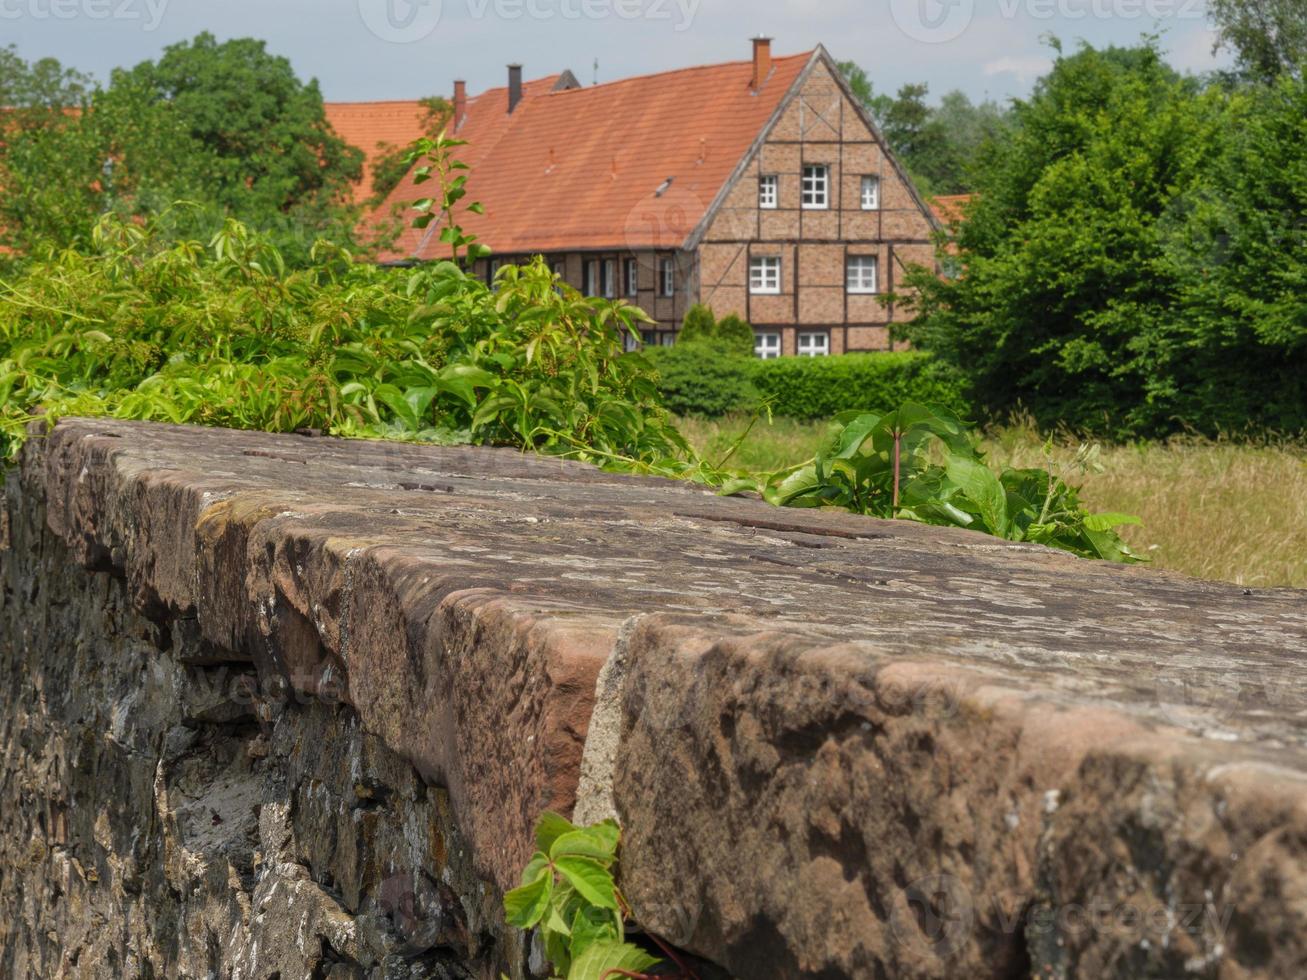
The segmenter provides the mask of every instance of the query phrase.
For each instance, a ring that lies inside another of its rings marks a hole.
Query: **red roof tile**
[[[427,110],[418,101],[379,101],[375,102],[324,103],[324,107],[328,121],[339,136],[365,154],[362,180],[354,187],[354,201],[361,202],[372,194],[373,169],[378,158],[393,148],[405,146],[424,135],[423,124]]]
[[[593,248],[682,247],[813,57],[811,53],[773,59],[773,72],[757,95],[751,90],[751,60],[631,78],[593,87],[554,91],[554,78],[529,84],[515,113],[508,115],[505,89],[494,89],[469,102],[468,117],[457,135],[470,143],[458,156],[470,165],[469,199],[483,202],[485,215],[460,215],[460,224],[496,252],[505,255]],[[426,232],[406,228],[389,258],[434,258],[441,252],[435,224]],[[424,196],[409,177],[396,188],[378,215]]]
[[[966,209],[974,197],[970,194],[951,195],[937,196],[930,200],[931,207],[941,224],[948,225],[961,221],[965,217]]]

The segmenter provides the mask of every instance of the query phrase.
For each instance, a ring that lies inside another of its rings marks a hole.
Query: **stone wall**
[[[0,567],[0,975],[19,977],[524,977],[534,965],[526,938],[502,927],[498,902],[529,854],[532,822],[549,807],[590,821],[615,813],[624,827],[621,884],[644,926],[736,977],[1282,977],[1307,975],[1307,754],[1304,750],[1307,596],[1206,584],[956,532],[718,498],[695,488],[494,450],[428,448],[72,419],[30,445],[6,484]]]

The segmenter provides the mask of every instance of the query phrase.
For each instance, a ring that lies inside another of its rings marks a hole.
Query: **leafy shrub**
[[[752,327],[745,321],[737,315],[731,314],[721,319],[716,326],[715,336],[720,344],[743,357],[752,357],[754,353],[755,334]]]
[[[1058,58],[1053,69],[1013,110],[1014,132],[990,145],[976,171],[978,196],[949,246],[958,276],[941,279],[934,268],[915,267],[905,279],[919,316],[905,328],[910,340],[963,371],[980,406],[1000,416],[1023,404],[1045,428],[1062,424],[1123,439],[1188,430],[1209,434],[1250,428],[1286,432],[1307,431],[1307,152],[1302,120],[1307,116],[1307,77],[1288,75],[1266,86],[1224,88],[1177,76],[1153,45],[1132,49],[1086,49]]]
[[[663,403],[676,415],[715,418],[735,411],[751,411],[759,405],[759,395],[751,380],[753,366],[750,360],[739,356],[716,342],[701,341],[688,343],[679,342],[675,347],[650,349],[647,356],[657,371],[657,384]]]
[[[708,307],[701,304],[694,304],[686,311],[677,340],[682,344],[709,341],[715,336],[717,323],[712,310]]]
[[[1079,502],[1077,490],[1047,469],[1007,469],[996,475],[984,462],[965,423],[946,408],[909,403],[890,413],[847,412],[839,416],[828,445],[811,461],[762,477],[745,477],[725,484],[723,494],[751,490],[777,506],[806,507],[834,506],[869,515],[978,530],[1007,540],[1038,542],[1086,557],[1126,562],[1139,561],[1113,529],[1139,520],[1124,514],[1088,514]]]
[[[557,814],[546,812],[537,823],[535,831],[537,849],[523,872],[521,886],[505,894],[504,903],[508,924],[524,929],[539,928],[554,976],[575,980],[601,980],[606,977],[642,975],[660,962],[640,947],[626,941],[625,906],[612,874],[621,832],[612,820],[581,829]]]
[[[789,357],[753,362],[751,374],[753,384],[775,415],[804,420],[830,417],[844,411],[878,409],[911,401],[942,404],[963,415],[968,411],[963,384],[957,372],[926,354],[914,352],[888,352],[816,358]]]
[[[152,229],[106,216],[95,230],[93,249],[29,263],[23,276],[0,292],[0,436],[4,455],[12,456],[39,406],[50,420],[69,413],[283,431],[312,426],[338,435],[505,444],[603,462],[619,458],[643,464],[685,455],[685,446],[659,402],[652,369],[641,355],[623,355],[622,335],[646,317],[625,303],[587,299],[558,283],[542,262],[506,269],[493,290],[449,261],[406,272],[363,265],[335,247],[319,244],[308,267],[288,271],[279,252],[264,237],[231,220],[206,249],[193,242],[164,246],[152,237]]]
[[[677,345],[696,344],[710,344],[722,351],[741,357],[753,356],[754,336],[752,328],[738,316],[732,315],[717,321],[711,308],[700,304],[693,304],[686,313],[677,340]]]

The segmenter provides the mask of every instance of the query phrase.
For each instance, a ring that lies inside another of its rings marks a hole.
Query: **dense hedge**
[[[774,414],[797,419],[826,418],[846,410],[885,409],[908,402],[940,404],[964,416],[970,412],[962,380],[957,372],[926,354],[915,352],[886,352],[813,358],[790,357],[754,362],[751,374],[753,383]]]
[[[665,405],[677,415],[715,418],[736,411],[752,411],[760,405],[760,395],[750,379],[755,361],[733,353],[723,345],[704,342],[679,344],[670,348],[649,348],[646,353],[658,372],[658,387]]]
[[[762,361],[732,355],[719,346],[693,343],[649,350],[649,355],[659,373],[659,387],[668,409],[679,415],[717,417],[735,411],[752,411],[767,401],[775,415],[804,420],[830,417],[842,411],[884,408],[910,402],[941,404],[964,416],[970,411],[961,379],[955,371],[928,355],[915,352],[856,354],[817,358],[791,357]]]

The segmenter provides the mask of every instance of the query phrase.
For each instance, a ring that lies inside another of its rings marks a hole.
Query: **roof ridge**
[[[694,65],[634,75],[592,85],[546,93],[546,95],[560,95],[594,91],[647,80],[681,74],[710,71],[727,68],[748,66],[752,64],[752,59],[739,59],[735,60],[704,65]],[[780,62],[810,59],[817,48],[806,51],[788,55],[773,56],[772,61],[773,66]]]
[[[346,100],[323,100],[324,106],[330,105],[337,106],[362,106],[388,104],[416,105],[428,97],[424,96],[420,98],[404,99]]]

